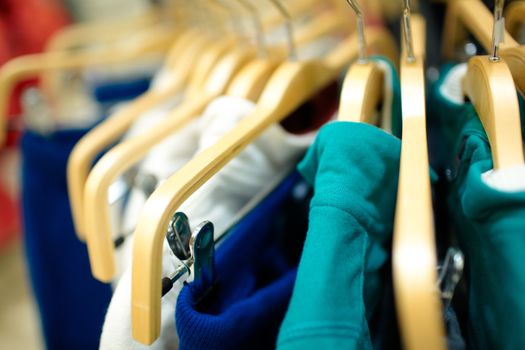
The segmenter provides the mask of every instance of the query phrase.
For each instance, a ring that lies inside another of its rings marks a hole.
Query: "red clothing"
[[[41,52],[50,36],[70,22],[68,14],[59,2],[55,0],[0,0],[0,66],[13,58],[22,55]],[[16,233],[20,232],[18,204],[16,199],[9,195],[1,181],[0,184],[0,249],[14,238]],[[7,113],[10,126],[20,122],[16,119],[22,114],[20,99],[23,90],[29,86],[37,85],[37,79],[33,78],[17,83],[12,92]],[[20,131],[9,128],[7,140],[7,147],[17,146]],[[2,155],[2,149],[5,145],[0,145],[0,158]]]

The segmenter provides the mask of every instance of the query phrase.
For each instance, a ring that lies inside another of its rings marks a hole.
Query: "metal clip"
[[[173,276],[162,278],[162,296],[168,293],[172,288],[175,282],[185,275],[190,275],[192,265],[194,272],[194,283],[205,289],[213,284],[215,279],[214,262],[215,251],[214,246],[214,228],[212,223],[208,221],[201,223],[192,234],[187,216],[183,213],[179,212],[175,214],[170,223],[166,237],[171,250],[181,263],[176,270]]]
[[[126,201],[131,189],[137,189],[142,192],[145,198],[149,198],[159,184],[159,180],[155,175],[140,173],[137,167],[135,167],[129,170],[109,187],[108,196],[110,206],[117,206]],[[120,233],[114,240],[114,247],[118,248],[125,242],[126,238],[132,234],[132,231],[125,232],[121,226]]]
[[[439,274],[437,285],[438,289],[440,290],[441,298],[445,308],[449,306],[453,297],[455,289],[462,276],[464,267],[464,255],[459,249],[453,248],[449,248],[446,255],[443,265],[438,268]]]

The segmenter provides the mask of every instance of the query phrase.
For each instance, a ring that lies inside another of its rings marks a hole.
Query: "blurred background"
[[[24,90],[38,83],[33,78],[17,85],[11,97],[9,107],[9,115],[11,119],[8,147],[0,151],[0,334],[0,349],[43,349],[43,342],[38,323],[36,307],[32,296],[23,255],[18,203],[19,191],[19,156],[16,144],[17,117],[22,111],[21,95]],[[42,52],[51,37],[61,29],[72,24],[95,21],[113,21],[137,16],[152,6],[152,2],[144,0],[0,0],[0,65],[3,65],[11,59],[23,55]]]

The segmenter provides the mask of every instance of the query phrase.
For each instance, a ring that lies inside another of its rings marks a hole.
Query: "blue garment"
[[[119,81],[106,82],[95,86],[92,89],[95,99],[102,104],[111,104],[122,101],[134,99],[149,89],[152,78],[149,75],[132,79],[127,79]]]
[[[200,290],[197,284],[186,285],[179,296],[176,309],[176,324],[180,342],[178,347],[182,350],[197,349],[217,350],[254,349],[274,349],[279,328],[287,308],[296,275],[296,267],[298,262],[307,222],[308,202],[304,200],[294,199],[293,194],[297,184],[305,186],[298,174],[294,172],[231,230],[224,242],[217,248],[216,263],[217,282],[210,291]]]
[[[21,148],[23,158],[22,167],[22,196],[25,252],[32,286],[40,314],[40,318],[47,349],[54,350],[69,349],[97,349],[104,317],[111,295],[111,287],[95,280],[91,274],[86,247],[76,238],[70,210],[66,181],[66,166],[69,154],[76,142],[85,134],[85,130],[58,131],[47,138],[29,131],[22,137]]]

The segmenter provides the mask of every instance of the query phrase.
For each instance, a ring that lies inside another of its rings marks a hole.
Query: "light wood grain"
[[[415,62],[408,63],[405,52],[401,60],[401,88],[403,129],[402,134],[401,157],[395,220],[393,246],[393,275],[398,319],[404,347],[409,350],[427,349],[446,350],[444,327],[439,292],[436,287],[437,275],[436,271],[437,263],[433,218],[426,127],[425,86],[424,72],[425,44],[425,23],[422,17],[413,15],[412,22]]]

